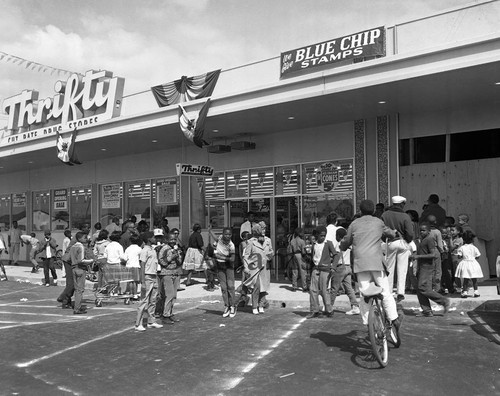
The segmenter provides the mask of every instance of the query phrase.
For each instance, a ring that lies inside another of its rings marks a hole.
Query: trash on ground
[[[291,373],[285,374],[280,376],[279,378],[283,378],[296,374],[293,372]]]
[[[20,300],[21,302],[25,302],[29,300],[26,298],[21,298]]]
[[[219,327],[224,327],[227,325],[224,324],[220,324]]]

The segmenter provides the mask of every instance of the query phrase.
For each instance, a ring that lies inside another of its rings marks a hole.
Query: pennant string
[[[26,69],[33,70],[44,73],[49,71],[52,76],[55,72],[59,76],[62,74],[72,74],[76,72],[74,72],[67,70],[56,68],[29,60],[13,55],[0,51],[0,61],[4,61],[8,63],[17,64],[19,67],[24,65]],[[81,76],[84,75],[80,73],[76,73]]]

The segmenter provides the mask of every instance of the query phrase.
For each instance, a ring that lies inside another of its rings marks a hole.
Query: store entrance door
[[[288,274],[292,257],[287,257],[287,250],[288,242],[295,229],[299,226],[300,215],[299,210],[300,206],[299,201],[300,197],[281,197],[275,198],[274,211],[276,244],[276,276],[278,280],[281,275],[288,277]]]

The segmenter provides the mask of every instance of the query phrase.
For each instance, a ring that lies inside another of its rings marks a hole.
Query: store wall
[[[438,194],[441,200],[440,204],[450,216],[457,217],[461,212],[470,215],[470,223],[479,238],[483,257],[479,260],[486,278],[495,274],[495,264],[497,253],[500,247],[500,224],[495,220],[499,217],[498,200],[500,193],[500,182],[498,176],[498,170],[500,166],[500,158],[421,164],[400,167],[400,177],[399,177],[401,192],[408,200],[405,209],[413,209],[420,213],[429,195],[433,193]],[[500,115],[497,104],[491,102],[475,107],[460,108],[453,110],[419,114],[400,114],[399,119],[400,139],[407,138],[499,128],[500,124]]]

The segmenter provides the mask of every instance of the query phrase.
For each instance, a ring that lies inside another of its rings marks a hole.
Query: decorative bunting
[[[51,76],[56,72],[58,76],[63,75],[70,75],[76,73],[71,71],[66,70],[52,67],[45,65],[32,61],[12,55],[0,51],[0,61],[4,61],[7,63],[17,64],[19,66],[25,66],[25,69],[33,70],[44,73],[50,71]],[[76,74],[83,75],[78,73]]]
[[[181,104],[179,104],[179,121],[180,127],[186,138],[191,141],[197,146],[201,148],[205,145],[209,145],[203,138],[205,122],[209,107],[210,107],[210,99],[208,99],[200,111],[196,119],[190,119],[187,113]]]
[[[56,131],[56,140],[57,156],[64,164],[72,166],[76,163],[78,165],[82,163],[78,160],[75,149],[75,143],[77,132],[76,128],[72,133],[72,135],[69,143],[64,141],[60,135],[58,131]]]
[[[192,77],[183,76],[179,79],[172,82],[152,87],[151,90],[159,106],[162,107],[211,96],[220,74],[221,70],[219,70],[208,72],[204,74]]]

